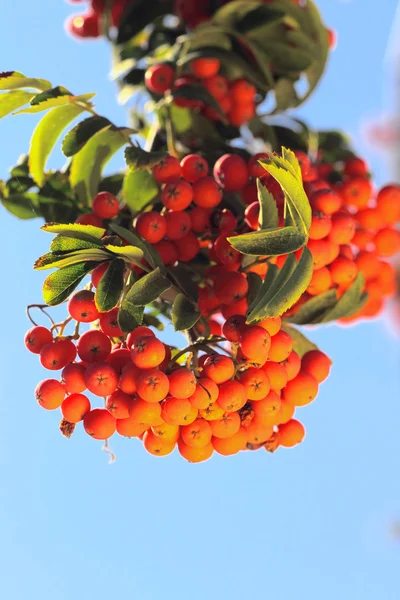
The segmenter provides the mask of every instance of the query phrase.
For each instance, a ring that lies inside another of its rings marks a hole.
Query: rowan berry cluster
[[[183,94],[174,98],[174,102],[177,106],[200,111],[204,116],[213,121],[220,121],[224,119],[233,126],[239,127],[252,119],[256,112],[256,97],[257,91],[255,86],[245,79],[241,78],[230,81],[220,73],[221,65],[219,60],[215,58],[199,58],[190,63],[190,72],[177,77],[174,67],[170,64],[159,64],[149,67],[145,74],[145,82],[149,91],[157,95],[162,95],[171,90],[173,94],[182,90]],[[218,105],[214,108],[197,99],[192,99],[184,96],[185,87],[194,83],[201,84]]]
[[[50,371],[61,371],[61,379],[45,379],[38,384],[34,394],[40,406],[48,410],[61,409],[62,418],[61,429],[70,435],[76,424],[82,421],[85,432],[96,440],[106,440],[116,432],[122,436],[140,438],[148,452],[157,456],[169,455],[177,445],[180,454],[192,463],[206,460],[215,452],[226,456],[248,449],[253,450],[264,447],[271,452],[280,447],[291,447],[301,442],[305,434],[304,426],[294,418],[295,410],[312,402],[317,395],[319,385],[329,374],[331,363],[328,357],[318,350],[311,350],[301,358],[293,349],[293,340],[281,327],[281,318],[266,319],[257,326],[247,326],[243,316],[235,315],[223,322],[222,333],[227,343],[224,352],[198,353],[196,345],[180,353],[176,359],[186,358],[186,366],[171,358],[171,348],[158,339],[150,328],[141,325],[126,336],[118,327],[118,309],[100,315],[97,311],[92,290],[80,290],[69,299],[68,308],[70,317],[80,323],[96,323],[100,327],[72,337],[54,337],[51,330],[37,325],[27,332],[25,342],[28,349],[39,356],[41,364]],[[104,398],[105,407],[93,407],[88,392],[97,398]]]

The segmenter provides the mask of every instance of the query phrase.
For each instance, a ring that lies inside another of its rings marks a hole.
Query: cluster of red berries
[[[90,6],[86,13],[72,16],[66,21],[66,30],[72,35],[80,39],[93,38],[97,38],[102,35],[101,24],[107,4],[107,0],[90,0]],[[127,4],[130,0],[114,0],[112,4],[111,13],[111,22],[113,26],[118,26],[124,9]],[[88,0],[68,0],[73,3],[82,3]]]
[[[243,78],[230,81],[220,74],[221,63],[217,58],[200,58],[190,62],[191,72],[176,78],[175,70],[172,65],[167,63],[154,65],[148,68],[145,74],[145,83],[150,92],[159,95],[163,95],[169,91],[176,92],[185,86],[195,83],[200,83],[219,105],[219,111],[209,106],[205,105],[203,101],[179,96],[174,98],[174,102],[178,106],[200,111],[204,116],[211,120],[218,121],[225,119],[229,124],[239,127],[249,121],[254,117],[256,109],[255,99],[257,90],[250,82]]]
[[[281,329],[281,318],[267,319],[256,326],[246,326],[244,316],[234,315],[225,321],[221,333],[230,345],[225,354],[212,352],[195,357],[191,365],[184,367],[171,359],[171,348],[158,339],[150,328],[141,325],[126,336],[118,327],[118,308],[104,314],[97,311],[92,290],[80,290],[70,297],[68,307],[69,317],[80,323],[98,323],[99,328],[69,337],[54,337],[51,330],[37,325],[27,332],[25,342],[28,349],[39,356],[41,364],[50,371],[61,371],[61,379],[45,379],[38,384],[35,393],[38,404],[48,410],[62,409],[62,431],[70,435],[78,422],[83,421],[84,430],[94,439],[106,440],[116,432],[123,436],[140,438],[149,453],[159,456],[170,454],[176,446],[183,457],[192,462],[207,460],[215,452],[227,456],[248,449],[254,450],[263,447],[272,452],[281,447],[291,447],[301,442],[305,434],[303,425],[293,417],[296,409],[313,401],[318,393],[318,386],[329,374],[331,362],[321,351],[313,350],[301,357],[294,351],[291,337]],[[105,399],[105,407],[94,408],[86,392]]]

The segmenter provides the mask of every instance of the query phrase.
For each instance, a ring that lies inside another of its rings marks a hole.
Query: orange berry
[[[276,425],[284,424],[285,423],[292,419],[295,413],[295,407],[286,401],[285,400],[281,400],[281,407],[279,412],[277,416]]]
[[[338,212],[332,215],[332,227],[331,231],[329,235],[329,239],[336,244],[349,244],[352,240],[354,236],[356,227],[356,223],[352,216],[345,212]]]
[[[246,449],[247,439],[247,432],[245,428],[241,427],[234,435],[228,438],[224,438],[212,437],[212,444],[215,451],[220,454],[226,456],[236,454],[242,450]]]
[[[269,379],[264,368],[262,369],[251,367],[240,374],[239,380],[245,390],[246,396],[249,400],[260,400],[266,396],[269,393],[271,386]]]
[[[314,211],[323,213],[327,215],[331,215],[339,210],[341,206],[342,201],[339,195],[332,190],[327,189],[318,190],[311,195],[310,202],[312,207]]]
[[[270,425],[275,424],[278,418],[281,408],[281,399],[277,393],[273,391],[269,391],[271,392],[263,399],[259,401],[252,403],[252,408],[254,412],[254,417],[258,422]]]
[[[194,374],[191,370],[182,367],[175,370],[168,376],[169,382],[169,390],[171,395],[176,398],[188,398],[193,395],[196,389],[196,378]]]
[[[173,425],[185,425],[191,417],[192,413],[192,406],[188,400],[181,398],[170,397],[162,402],[161,407],[161,415],[163,420],[167,423]]]
[[[358,224],[361,227],[368,230],[377,230],[384,225],[380,212],[375,206],[374,208],[366,208],[358,212],[356,216]]]
[[[352,240],[352,244],[360,250],[366,249],[373,241],[374,236],[373,232],[357,226],[354,236]]]
[[[225,410],[219,406],[220,405],[216,402],[212,404],[210,404],[207,408],[203,409],[200,409],[199,412],[200,416],[207,421],[217,420],[222,418],[225,412]]]
[[[149,425],[156,425],[160,423],[161,412],[161,408],[160,404],[156,403],[149,403],[144,400],[137,398],[132,401],[130,409],[130,417],[135,420],[139,423],[145,423]]]
[[[109,412],[117,419],[121,419],[128,418],[130,414],[130,409],[132,402],[133,398],[129,396],[120,390],[117,390],[107,397],[106,402],[106,407]]]
[[[62,415],[64,419],[71,423],[77,423],[83,420],[84,416],[90,411],[91,407],[90,401],[87,397],[82,394],[78,393],[74,393],[69,396],[63,401],[61,405],[61,409]]]
[[[241,420],[238,412],[231,412],[223,415],[221,419],[209,421],[210,428],[214,437],[223,438],[229,438],[235,434],[239,431],[241,424]]]
[[[271,344],[271,336],[265,329],[256,325],[251,325],[243,328],[240,338],[240,347],[245,357],[262,365],[267,359]]]
[[[105,440],[111,437],[114,433],[116,429],[116,420],[107,409],[93,409],[84,416],[83,422],[85,431],[94,439],[101,440]]]
[[[168,441],[160,437],[155,435],[150,429],[144,433],[143,440],[143,444],[146,450],[151,454],[155,456],[165,456],[173,452],[175,446],[175,442]]]
[[[187,460],[192,463],[196,463],[205,461],[209,459],[212,455],[214,450],[213,446],[210,442],[207,445],[200,448],[195,448],[187,445],[183,440],[179,439],[178,442],[178,449],[181,455]]]
[[[180,427],[176,425],[171,425],[163,422],[163,423],[156,425],[152,426],[151,429],[154,434],[155,435],[167,441],[171,442],[175,442],[178,440],[180,433]]]
[[[286,360],[282,361],[285,367],[288,377],[288,381],[290,381],[296,377],[300,371],[301,367],[301,360],[299,355],[294,351],[292,351]]]
[[[195,391],[188,399],[193,406],[198,409],[204,409],[211,404],[213,404],[217,400],[219,393],[219,389],[216,383],[210,379],[204,377],[197,380],[197,383]]]
[[[40,382],[37,386],[35,390],[35,396],[40,406],[48,410],[55,410],[61,406],[65,396],[65,389],[63,385],[58,381],[54,379],[47,379]]]
[[[378,256],[387,257],[391,257],[400,252],[400,232],[393,228],[388,227],[382,229],[376,234],[374,239],[375,249]]]
[[[116,429],[119,435],[130,438],[135,437],[140,437],[143,433],[148,430],[150,425],[138,422],[135,417],[129,416],[128,418],[120,419],[116,419]]]
[[[265,319],[257,324],[258,326],[263,328],[272,336],[276,335],[280,330],[282,325],[282,321],[281,317],[277,316],[279,317],[270,317]]]
[[[386,225],[396,225],[400,220],[400,186],[393,184],[386,186],[379,191],[377,197],[377,208],[383,223]]]
[[[319,240],[324,238],[328,236],[332,228],[332,222],[330,217],[321,212],[313,213],[311,225],[309,233],[309,239],[314,240]]]
[[[332,284],[332,276],[330,271],[327,266],[314,270],[312,276],[310,283],[307,289],[307,293],[313,296],[319,295],[325,292],[331,288]]]
[[[354,261],[343,256],[337,257],[329,267],[332,279],[334,283],[340,286],[347,287],[355,280],[359,271],[357,264]]]
[[[279,426],[278,439],[281,446],[288,448],[290,448],[302,442],[305,436],[305,430],[303,425],[299,421],[292,419],[286,423]]]
[[[204,79],[215,76],[219,72],[220,66],[220,61],[215,58],[199,58],[191,62],[191,69],[195,76],[201,79]]]
[[[315,349],[308,352],[303,356],[302,361],[302,370],[307,372],[311,375],[316,379],[319,384],[326,380],[329,375],[332,363],[331,359],[325,354],[319,350]]]
[[[214,354],[208,357],[205,362],[203,368],[203,375],[218,384],[220,384],[225,382],[232,378],[235,372],[235,366],[231,358],[224,355]]]
[[[270,438],[273,433],[273,425],[264,424],[256,419],[254,419],[246,429],[247,435],[247,442],[253,444],[259,444],[263,443]]]
[[[244,315],[231,315],[225,322],[222,328],[222,333],[227,340],[229,341],[238,343],[240,340],[241,331],[245,325],[246,320]]]
[[[212,431],[210,426],[208,422],[203,419],[199,418],[192,423],[188,425],[183,426],[181,430],[181,437],[184,442],[189,446],[196,448],[200,448],[209,445],[212,435]]]
[[[278,391],[282,389],[286,386],[288,379],[287,372],[285,367],[283,363],[280,363],[271,361],[267,361],[262,368],[262,369],[266,374],[270,383],[270,386],[272,390]]]
[[[137,394],[144,400],[148,402],[159,402],[165,398],[169,391],[169,379],[163,372],[158,369],[151,369],[142,373],[137,380]]]
[[[224,383],[219,386],[219,394],[217,403],[221,409],[226,412],[233,412],[238,410],[246,404],[247,398],[247,391],[244,385],[240,382],[233,380],[231,380]]]
[[[372,184],[368,179],[360,177],[356,177],[344,183],[339,190],[340,193],[346,205],[355,208],[361,209],[367,207],[372,194]]]
[[[366,280],[372,279],[378,276],[381,263],[375,253],[367,251],[362,251],[358,253],[356,259],[356,263],[358,268],[363,274]]]
[[[282,330],[275,335],[271,339],[271,346],[269,352],[269,360],[276,362],[282,362],[286,360],[291,352],[293,348],[293,341],[289,334]]]
[[[291,404],[295,406],[304,406],[312,402],[316,397],[318,393],[318,382],[312,375],[305,371],[301,371],[293,380],[289,381],[284,391],[284,399]]]
[[[395,293],[397,288],[396,281],[396,271],[393,265],[387,262],[381,261],[380,264],[380,268],[378,276],[378,281],[383,295],[391,295]]]
[[[331,251],[331,245],[327,239],[319,240],[313,240],[309,239],[307,246],[312,255],[314,267],[316,269],[320,269],[330,263]]]
[[[248,283],[246,277],[236,271],[226,272],[219,275],[214,284],[214,293],[220,303],[228,305],[232,305],[246,297],[248,290]]]
[[[136,392],[136,382],[142,371],[132,363],[129,363],[123,367],[119,380],[119,388],[125,393],[131,395]]]
[[[131,348],[131,354],[133,363],[138,367],[142,369],[148,369],[156,367],[160,365],[164,359],[166,353],[164,345],[161,341],[154,337],[148,336],[142,336],[135,339]]]

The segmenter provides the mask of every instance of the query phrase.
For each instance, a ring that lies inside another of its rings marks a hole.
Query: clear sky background
[[[310,334],[334,360],[332,375],[315,402],[300,413],[308,431],[304,444],[292,451],[245,453],[227,458],[216,456],[205,464],[189,465],[176,453],[161,460],[146,454],[137,440],[112,439],[117,461],[109,466],[100,445],[78,430],[69,442],[58,433],[59,414],[41,410],[33,398],[33,390],[45,372],[23,346],[23,336],[29,325],[23,312],[26,305],[40,300],[43,275],[32,271],[33,260],[48,249],[49,236],[39,231],[40,221],[19,222],[0,207],[2,265],[0,371],[0,587],[6,600],[48,600],[137,598],[141,600],[184,600],[260,598],[315,600],[397,600],[400,596],[399,569],[400,543],[390,538],[389,523],[400,514],[399,451],[400,435],[399,341],[381,321],[344,329],[333,326]],[[384,107],[382,62],[397,1],[355,0],[320,0],[326,22],[339,31],[339,47],[332,55],[325,81],[301,113],[315,126],[342,128],[350,132],[371,161],[380,183],[387,178],[384,164],[360,138],[360,126],[366,118],[377,116]],[[63,34],[63,20],[74,8],[58,0],[1,0],[0,68],[49,79],[78,93],[97,91],[97,110],[122,125],[125,111],[115,104],[114,85],[106,79],[111,57],[104,43],[76,43]],[[21,116],[0,122],[0,177],[6,177],[7,170],[27,148],[35,117]],[[61,155],[54,154],[51,165],[60,166]]]

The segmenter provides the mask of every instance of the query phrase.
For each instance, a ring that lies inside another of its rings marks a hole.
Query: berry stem
[[[38,326],[38,325],[33,319],[31,316],[30,311],[33,308],[37,308],[41,310],[49,319],[54,327],[55,323],[51,316],[49,315],[45,309],[49,307],[45,303],[44,305],[40,304],[33,304],[28,306],[27,305],[26,312],[28,318],[34,326]]]

